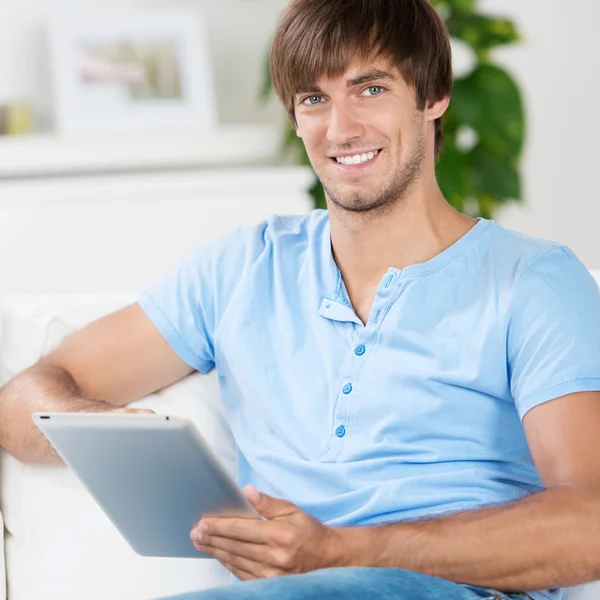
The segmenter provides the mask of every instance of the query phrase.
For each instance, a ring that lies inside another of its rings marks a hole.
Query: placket
[[[328,447],[321,458],[321,462],[335,462],[347,443],[352,443],[355,435],[352,425],[354,424],[352,408],[356,402],[369,395],[368,390],[361,389],[360,376],[364,366],[374,346],[379,328],[382,324],[393,300],[394,293],[401,278],[402,272],[396,269],[388,269],[377,290],[368,323],[364,326],[352,308],[344,304],[337,304],[330,300],[325,300],[321,308],[321,314],[335,320],[351,321],[359,324],[350,355],[346,357],[344,369],[339,387],[331,421],[331,429]]]

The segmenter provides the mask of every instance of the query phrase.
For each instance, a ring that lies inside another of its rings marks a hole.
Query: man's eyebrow
[[[311,86],[307,87],[301,88],[295,91],[295,96],[302,94],[312,93],[317,94],[323,94],[323,91],[317,86]]]
[[[389,79],[393,81],[396,79],[391,73],[381,70],[376,69],[364,73],[354,78],[347,80],[346,83],[347,88],[348,88],[363,84],[373,81],[383,79]]]

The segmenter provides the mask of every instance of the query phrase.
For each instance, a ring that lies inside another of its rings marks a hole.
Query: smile
[[[366,153],[344,156],[330,157],[331,161],[339,172],[349,174],[356,174],[363,171],[371,170],[372,166],[376,163],[378,158],[382,151],[383,150],[379,149]]]
[[[345,156],[335,157],[336,162],[343,165],[362,164],[371,161],[379,152],[377,149],[376,151],[367,153],[352,155],[354,156]]]

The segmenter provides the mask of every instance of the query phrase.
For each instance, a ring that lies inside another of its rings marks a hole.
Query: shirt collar
[[[324,280],[327,292],[321,303],[319,314],[332,320],[343,321],[350,321],[361,324],[353,309],[339,269],[335,261],[331,244],[331,234],[329,217],[326,213],[322,230],[321,263],[324,268]],[[426,275],[447,265],[477,239],[482,232],[493,222],[480,217],[472,228],[463,236],[453,244],[442,252],[426,262],[408,266],[404,270],[389,269],[388,274],[391,270],[402,274],[404,278],[421,275]]]

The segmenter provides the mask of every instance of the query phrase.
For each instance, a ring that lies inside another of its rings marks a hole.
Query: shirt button
[[[355,353],[357,356],[361,356],[365,353],[366,349],[364,345],[361,344],[355,348]]]
[[[335,432],[337,437],[341,438],[342,437],[345,435],[346,431],[345,427],[342,425],[337,428]]]
[[[352,390],[353,389],[352,384],[349,383],[343,386],[342,390],[345,395],[350,394]]]

